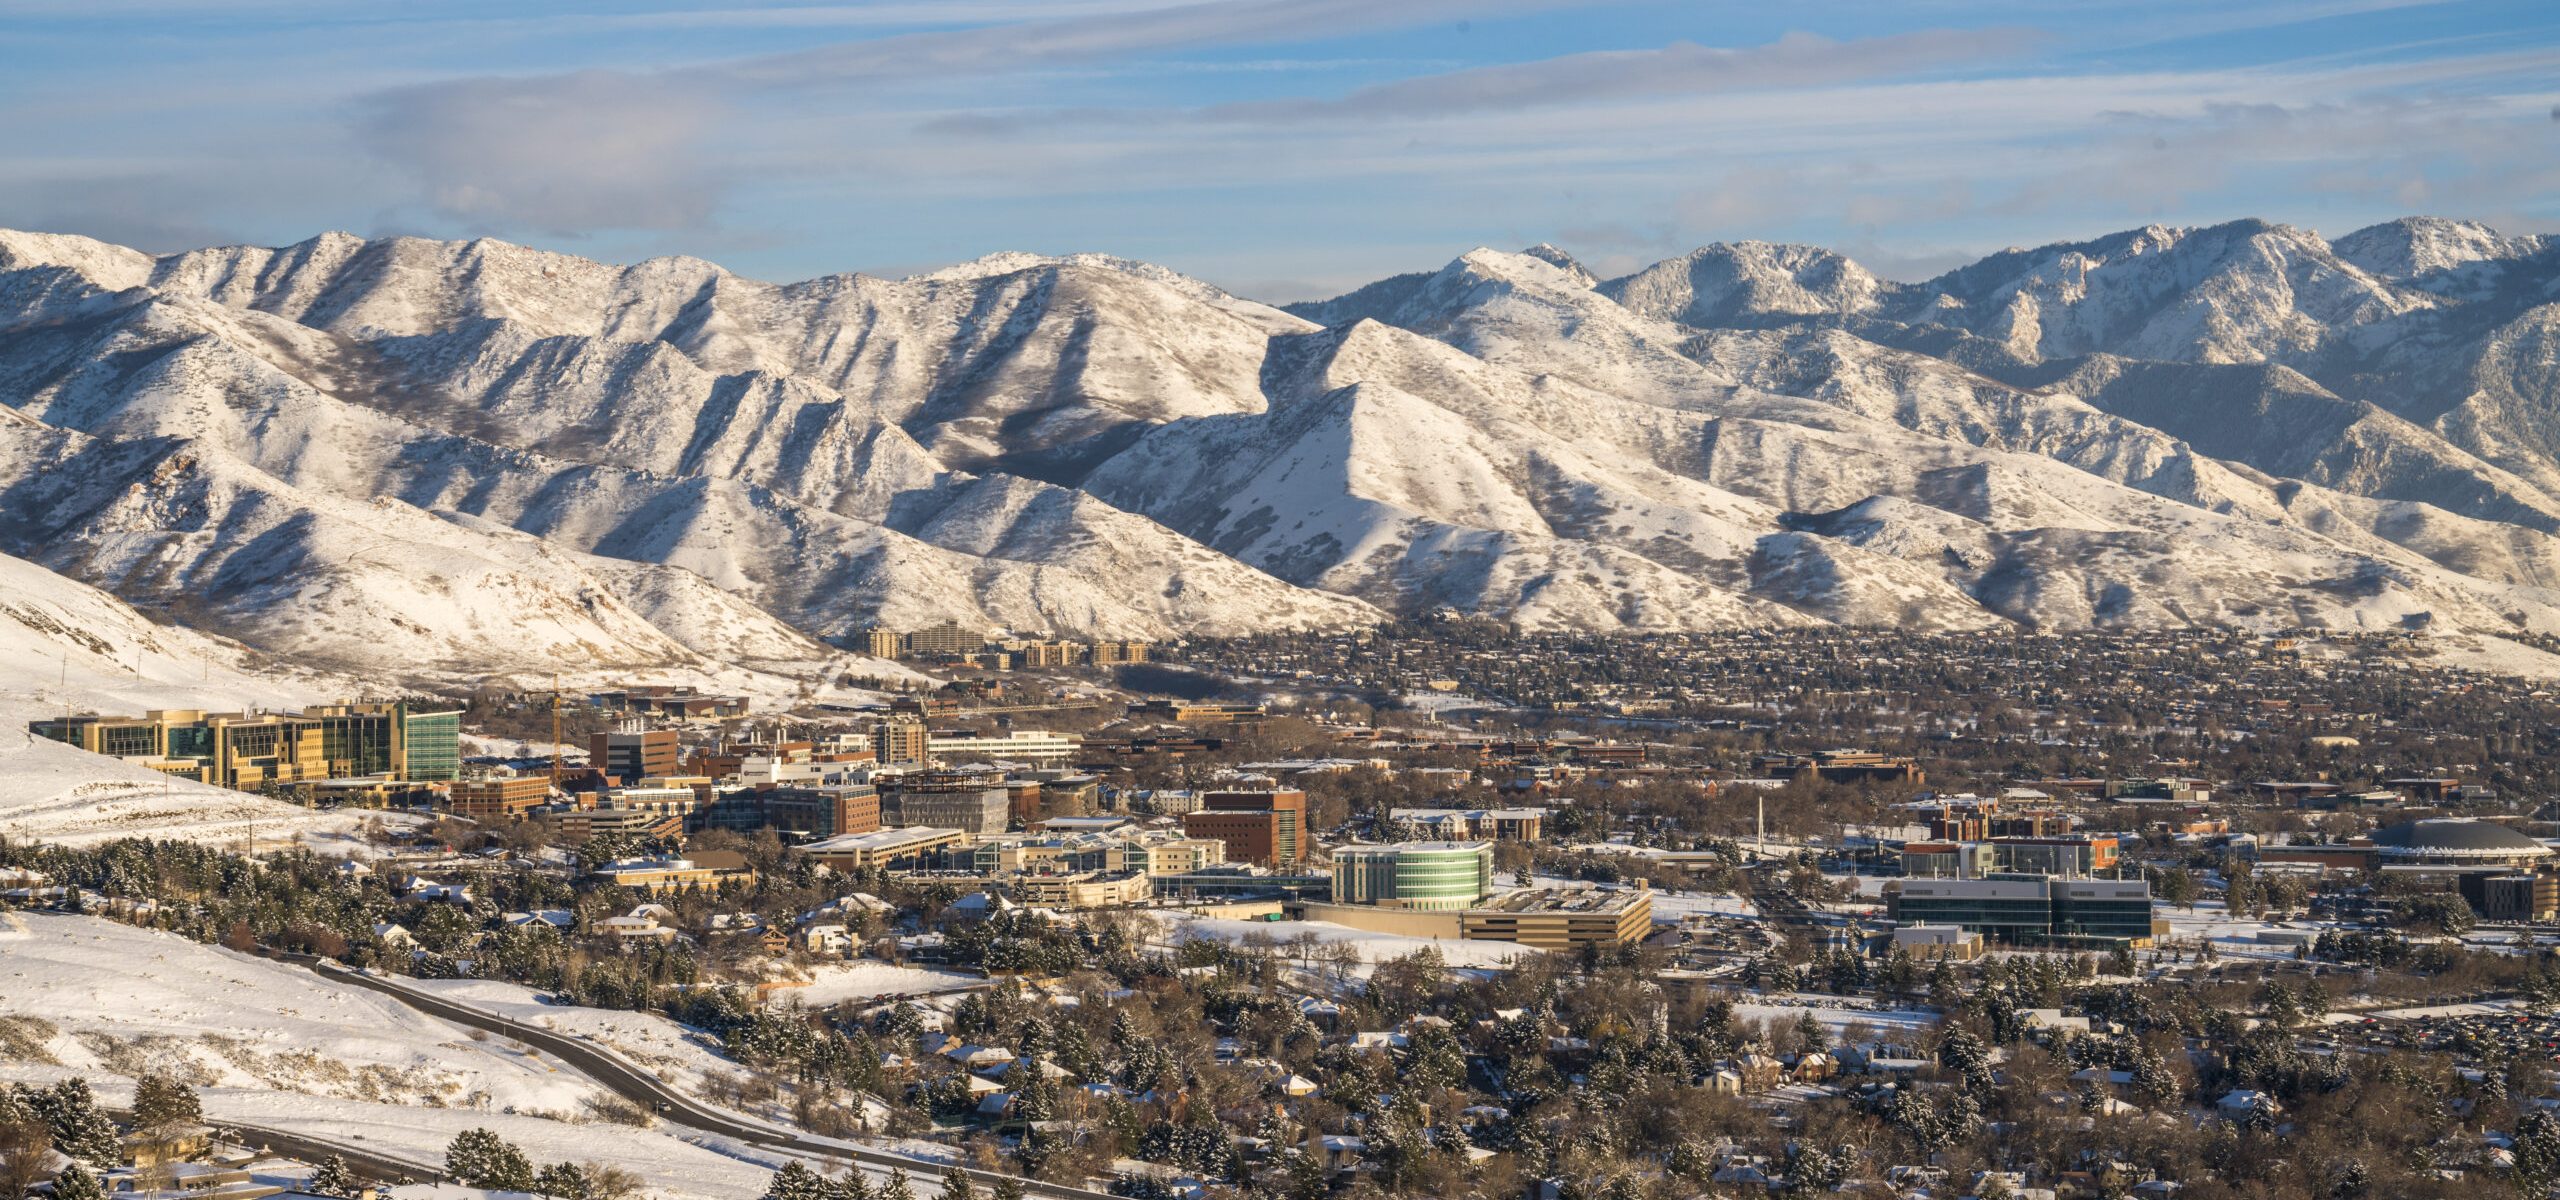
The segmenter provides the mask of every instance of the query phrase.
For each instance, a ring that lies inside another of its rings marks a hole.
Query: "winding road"
[[[262,948],[263,957],[304,966],[332,980],[377,991],[430,1016],[513,1039],[543,1051],[660,1120],[705,1133],[814,1158],[902,1169],[921,1179],[939,1178],[952,1164],[885,1152],[853,1143],[817,1137],[742,1118],[698,1102],[587,1039],[505,1018],[404,987],[390,978],[363,973],[311,955]],[[983,1187],[1008,1178],[1021,1185],[1027,1195],[1065,1200],[1118,1200],[1106,1193],[964,1167],[964,1171]],[[358,1153],[330,1144],[322,1153],[340,1153],[354,1163]],[[284,1140],[293,1135],[262,1129],[257,1132]],[[416,1174],[416,1164],[401,1164],[400,1174]]]

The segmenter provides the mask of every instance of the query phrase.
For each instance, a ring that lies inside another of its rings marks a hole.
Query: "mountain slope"
[[[1603,282],[1557,247],[1484,251],[1286,312],[1123,258],[1002,254],[900,280],[846,274],[776,286],[683,258],[616,266],[499,243],[324,235],[286,248],[225,247],[157,257],[74,237],[0,232],[0,547],[197,628],[316,665],[449,679],[505,670],[826,673],[856,629],[937,622],[1147,638],[1347,625],[1441,607],[1506,616],[1530,627],[1665,630],[1819,622],[1943,629],[2171,624],[2559,631],[2560,249],[2464,223],[2412,218],[2334,238],[2261,222],[2141,231],[1996,255],[1921,284],[1894,283],[1819,247],[1721,243]]]

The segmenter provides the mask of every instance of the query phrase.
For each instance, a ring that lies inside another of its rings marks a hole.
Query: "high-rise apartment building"
[[[901,714],[893,714],[874,731],[875,760],[882,766],[918,766],[928,762],[930,738],[927,726],[919,719]]]

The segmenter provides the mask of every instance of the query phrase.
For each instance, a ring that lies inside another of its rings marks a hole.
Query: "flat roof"
[[[964,834],[962,830],[919,826],[913,826],[837,836],[802,846],[803,852],[818,853],[885,849],[946,837],[958,838]]]
[[[1511,914],[1568,913],[1612,914],[1625,912],[1641,901],[1650,902],[1650,892],[1642,889],[1617,889],[1541,887],[1521,889],[1499,895],[1467,911]]]

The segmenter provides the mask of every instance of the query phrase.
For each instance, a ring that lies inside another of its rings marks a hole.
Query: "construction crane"
[[[551,691],[551,740],[553,748],[550,782],[556,792],[560,785],[562,770],[562,718],[560,692],[560,677],[555,673],[553,687]]]

